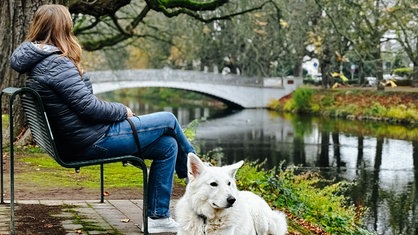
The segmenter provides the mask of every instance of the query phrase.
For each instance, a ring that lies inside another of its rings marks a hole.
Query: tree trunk
[[[414,81],[418,81],[418,54],[417,57],[416,61],[413,62],[413,72],[412,76],[411,76]]]
[[[415,45],[415,56],[413,58],[413,70],[412,79],[417,82],[418,82],[418,40],[416,40]]]
[[[366,84],[364,70],[364,63],[363,61],[359,61],[358,64],[358,71],[359,83],[362,87],[363,86]]]
[[[325,47],[323,51],[323,54],[318,58],[319,60],[320,68],[322,75],[322,87],[326,89],[327,89],[333,85],[330,80],[331,80],[330,74],[331,70],[330,69],[332,64],[331,60],[332,56],[332,50],[331,50],[327,47]]]
[[[0,89],[2,90],[7,87],[13,86],[14,87],[22,87],[25,83],[25,74],[19,74],[10,67],[9,58],[16,47],[22,42],[23,42],[26,36],[30,22],[34,13],[38,8],[40,6],[47,3],[58,3],[61,1],[33,0],[1,0],[0,3],[0,82],[1,80]],[[13,105],[15,133],[19,133],[23,129],[24,121],[24,117],[20,111],[19,105]],[[1,103],[2,113],[8,113],[9,109],[9,100],[7,96],[3,96]]]

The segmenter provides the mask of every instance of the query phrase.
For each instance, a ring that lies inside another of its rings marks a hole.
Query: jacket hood
[[[57,47],[49,45],[44,44],[41,48],[41,44],[36,44],[32,42],[24,42],[18,46],[11,56],[10,61],[11,67],[15,70],[20,73],[25,73],[30,71],[40,62],[51,55],[56,53],[60,51]]]

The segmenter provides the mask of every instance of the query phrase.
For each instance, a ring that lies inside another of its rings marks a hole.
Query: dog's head
[[[187,187],[188,192],[195,195],[192,196],[201,202],[203,202],[215,209],[223,209],[232,207],[238,198],[238,192],[235,181],[235,175],[238,169],[245,163],[241,161],[231,165],[220,167],[206,166],[196,155],[192,153],[188,155],[188,171],[189,183]]]

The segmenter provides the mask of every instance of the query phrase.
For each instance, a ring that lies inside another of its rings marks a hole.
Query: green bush
[[[287,112],[292,112],[296,110],[296,104],[294,100],[295,99],[288,99],[290,100],[286,101],[285,106],[284,104],[283,110]]]
[[[371,105],[371,107],[365,109],[364,111],[364,115],[370,117],[384,117],[386,115],[387,111],[387,109],[385,107],[378,103],[375,103]]]
[[[311,110],[311,99],[314,93],[312,89],[302,88],[300,88],[295,90],[292,96],[292,98],[294,101],[295,106],[295,110],[299,112],[310,112]]]
[[[392,70],[392,74],[394,74],[402,77],[406,77],[410,78],[413,73],[413,68],[409,67],[403,67],[401,68],[397,68]]]
[[[371,234],[361,228],[361,217],[365,210],[364,209],[346,205],[347,199],[341,194],[351,185],[346,182],[335,183],[327,182],[316,173],[308,172],[296,174],[297,167],[292,167],[278,172],[274,169],[266,172],[260,169],[262,165],[254,163],[247,163],[238,171],[237,178],[238,187],[244,190],[249,190],[263,197],[271,206],[279,209],[288,211],[294,215],[320,227],[330,234]],[[321,187],[317,185],[326,185]],[[303,232],[300,234],[309,234]]]
[[[399,106],[397,107],[392,107],[388,109],[387,114],[386,114],[388,118],[396,120],[406,120],[408,117],[407,111],[405,106]]]

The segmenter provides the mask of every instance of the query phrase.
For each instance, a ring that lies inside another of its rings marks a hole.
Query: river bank
[[[270,108],[280,112],[290,112],[303,113],[327,117],[335,117],[349,119],[381,121],[387,122],[393,124],[404,124],[415,127],[418,126],[418,89],[410,87],[387,87],[383,90],[378,90],[374,88],[347,87],[334,89],[322,89],[310,86],[303,86],[296,90],[290,95],[271,103]]]

